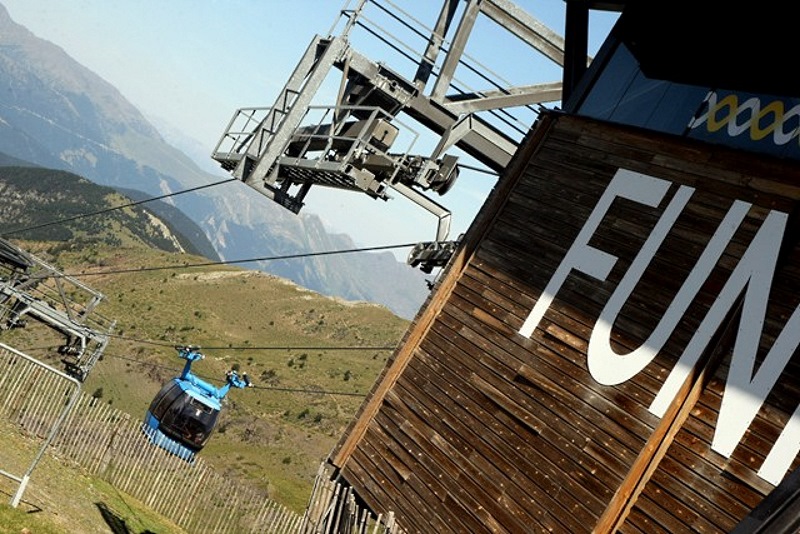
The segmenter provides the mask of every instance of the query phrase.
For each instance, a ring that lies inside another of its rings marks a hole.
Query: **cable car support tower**
[[[477,21],[484,17],[560,68],[564,61],[564,39],[508,0],[444,0],[433,28],[428,28],[390,0],[362,0],[347,3],[330,35],[314,37],[272,106],[237,109],[211,156],[235,177],[292,212],[298,214],[311,187],[321,186],[363,193],[375,199],[387,200],[392,192],[402,195],[438,218],[435,240],[418,244],[410,254],[407,262],[427,272],[446,263],[458,242],[449,240],[451,211],[430,197],[430,192],[442,196],[452,188],[461,169],[455,149],[473,158],[493,173],[501,173],[534,120],[517,116],[518,111],[536,114],[543,103],[562,99],[562,81],[517,86],[492,77],[492,72],[479,63],[472,63],[464,51]],[[404,64],[405,70],[371,58],[355,49],[355,36],[364,34],[375,39]],[[333,71],[341,73],[335,103],[316,106],[315,98]],[[413,153],[419,134],[419,127],[435,140],[433,148],[426,155]],[[484,83],[480,90],[467,87],[455,74],[466,71]],[[403,30],[419,47],[375,22],[379,19]]]
[[[96,309],[105,296],[73,277],[64,274],[40,258],[18,247],[5,239],[0,238],[0,331],[26,327],[28,318],[33,318],[63,335],[66,341],[57,349],[68,374],[82,382],[103,354],[117,323],[98,313]]]

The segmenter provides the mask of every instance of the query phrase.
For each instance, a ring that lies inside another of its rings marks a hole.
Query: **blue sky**
[[[271,105],[315,34],[338,33],[339,11],[354,4],[338,0],[0,0],[14,20],[38,36],[59,46],[78,61],[109,82],[148,117],[165,122],[207,148],[206,169],[214,163],[209,157],[236,108]],[[314,213],[321,216],[330,230],[350,234],[359,246],[376,246],[432,240],[435,235],[436,218],[400,196],[386,202],[371,199],[364,195],[313,188],[301,213]],[[537,63],[536,55],[524,47],[518,49],[500,40],[484,22],[477,25],[467,49],[477,60],[513,83],[539,83],[559,80],[561,74],[555,65]],[[467,228],[494,183],[493,176],[463,170],[454,188],[446,196],[432,195],[435,200],[453,211],[452,239]],[[517,0],[518,5],[550,28],[563,36],[565,0]],[[434,0],[393,0],[399,6],[424,25],[432,26],[442,2]],[[590,55],[595,53],[616,18],[614,14],[592,12],[590,35]],[[375,60],[370,50],[356,48]],[[221,178],[227,176],[221,169],[216,171]]]

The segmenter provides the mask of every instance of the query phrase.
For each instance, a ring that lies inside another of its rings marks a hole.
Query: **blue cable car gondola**
[[[252,386],[246,374],[239,377],[234,369],[226,373],[226,384],[218,388],[191,373],[192,363],[205,357],[196,346],[176,346],[179,356],[186,360],[182,373],[165,384],[151,402],[142,427],[152,443],[189,462],[193,462],[195,454],[203,448],[216,425],[222,405],[222,401],[231,387],[243,388]]]

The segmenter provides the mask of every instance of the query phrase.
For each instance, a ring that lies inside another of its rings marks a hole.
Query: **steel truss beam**
[[[433,28],[412,30],[425,41],[419,53],[409,43],[399,42],[389,30],[377,25],[366,13],[371,6],[408,28],[417,20],[391,0],[358,0],[353,10],[343,9],[344,29],[339,35],[314,38],[271,108],[238,109],[211,156],[240,180],[297,214],[310,188],[315,185],[360,191],[374,198],[386,199],[386,188],[393,189],[438,217],[436,243],[447,239],[449,211],[423,194],[426,190],[442,194],[450,189],[458,173],[443,157],[455,146],[498,174],[505,168],[531,124],[519,121],[509,110],[525,108],[536,113],[541,104],[561,100],[562,81],[516,86],[495,79],[480,66],[469,68],[490,84],[490,88],[470,90],[457,86],[456,72],[471,60],[464,53],[479,17],[484,16],[537,53],[560,67],[565,63],[564,39],[508,0],[444,0]],[[440,138],[433,153],[419,156],[379,141],[373,132],[386,125],[399,128],[400,115],[408,117]],[[413,75],[407,78],[383,62],[371,59],[351,46],[352,32],[363,29],[406,58],[412,59]],[[341,72],[339,95],[325,122],[307,122],[314,98],[333,68]]]
[[[83,381],[104,352],[115,324],[97,313],[95,309],[105,296],[72,277],[65,275],[41,259],[0,238],[0,330],[25,326],[27,317],[33,318],[63,334],[67,338],[59,350],[69,374]]]

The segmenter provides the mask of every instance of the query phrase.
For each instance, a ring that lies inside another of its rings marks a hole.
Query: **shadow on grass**
[[[17,507],[17,508],[25,511],[25,513],[31,514],[43,512],[43,509],[37,505],[31,502],[21,498]],[[15,495],[4,490],[0,490],[0,494],[8,498],[6,502],[10,502],[10,499]]]
[[[135,534],[127,525],[124,519],[119,516],[104,503],[102,502],[95,503],[103,518],[111,530],[112,534]],[[156,534],[149,530],[145,530],[139,534]]]

